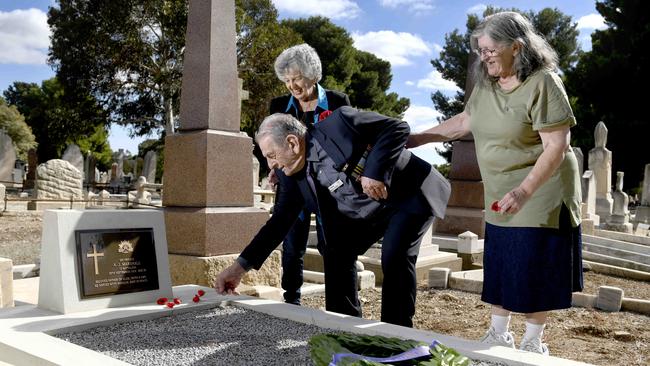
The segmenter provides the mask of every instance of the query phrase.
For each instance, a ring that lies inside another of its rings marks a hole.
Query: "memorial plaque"
[[[149,228],[132,229],[76,230],[75,235],[80,282],[80,292],[81,298],[95,297],[136,292],[155,290],[159,289],[158,273],[153,233],[153,229]]]

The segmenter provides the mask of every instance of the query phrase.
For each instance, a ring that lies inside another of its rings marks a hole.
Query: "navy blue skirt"
[[[583,290],[581,228],[571,226],[567,208],[563,207],[560,214],[560,228],[503,227],[486,223],[484,253],[484,280],[481,300],[487,303],[500,306],[507,310],[520,313],[529,313],[569,308],[571,307],[572,292],[578,292]]]

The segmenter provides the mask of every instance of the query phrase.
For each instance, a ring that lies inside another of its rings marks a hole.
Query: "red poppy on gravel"
[[[198,296],[202,296],[201,297],[205,295],[205,291],[203,290],[198,290],[198,293],[197,291]]]
[[[169,308],[173,308],[175,306],[174,302],[167,302],[166,306]]]
[[[159,305],[163,305],[167,303],[168,299],[164,297],[160,297],[162,298],[158,298],[156,302]]]
[[[181,304],[181,300],[178,298],[174,298],[173,300],[174,304],[179,305],[177,304]]]
[[[491,206],[491,210],[497,212],[501,209],[500,208],[498,204],[498,201],[494,201],[496,202],[493,202]]]
[[[195,295],[193,298],[193,302],[197,303],[201,300],[200,299],[199,295]]]
[[[333,112],[329,110],[325,110],[319,114],[319,118],[318,120],[319,122],[325,119],[331,115],[332,113]]]

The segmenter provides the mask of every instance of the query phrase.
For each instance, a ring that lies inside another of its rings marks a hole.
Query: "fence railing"
[[[164,207],[161,205],[142,203],[136,201],[130,200],[127,193],[126,199],[117,199],[105,198],[101,199],[97,198],[91,199],[81,199],[70,197],[72,198],[66,199],[20,198],[10,198],[6,195],[4,198],[3,212],[8,211],[8,202],[39,202],[58,203],[56,202],[65,203],[69,203],[69,208],[73,210],[75,203],[83,203],[85,207],[89,207],[89,203],[93,204],[93,206],[102,206],[106,204],[120,204],[120,206],[129,209],[135,209],[142,208],[141,206],[160,208]]]

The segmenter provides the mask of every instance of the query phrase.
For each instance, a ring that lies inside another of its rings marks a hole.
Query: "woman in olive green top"
[[[473,67],[475,86],[463,112],[424,132],[411,135],[407,146],[414,147],[427,143],[453,140],[472,132],[475,138],[476,152],[485,190],[485,237],[483,301],[492,304],[492,323],[482,342],[514,347],[514,338],[508,327],[511,311],[526,314],[526,330],[519,349],[548,354],[548,348],[540,341],[549,310],[570,308],[572,292],[582,290],[580,214],[580,186],[577,161],[570,146],[570,129],[576,122],[561,80],[555,72],[558,55],[544,39],[540,37],[527,19],[515,12],[503,12],[486,17],[471,35],[471,47],[479,56]]]

